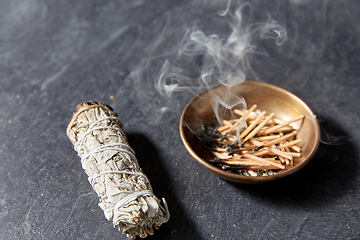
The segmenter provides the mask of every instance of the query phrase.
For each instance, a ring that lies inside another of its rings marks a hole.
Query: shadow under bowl
[[[284,89],[274,85],[257,81],[246,81],[241,84],[229,88],[222,85],[217,85],[208,90],[202,92],[193,98],[187,105],[183,111],[180,121],[180,134],[184,145],[191,156],[206,168],[218,176],[222,178],[233,182],[250,184],[259,183],[263,183],[279,179],[292,174],[304,167],[314,156],[319,146],[320,138],[320,128],[316,116],[305,102],[292,93]],[[284,169],[271,176],[246,176],[222,170],[209,163],[208,160],[213,159],[214,155],[209,151],[204,149],[202,144],[196,140],[194,133],[194,129],[201,129],[201,126],[214,122],[214,112],[211,104],[210,97],[212,91],[228,91],[244,98],[248,106],[257,105],[257,109],[268,112],[267,114],[274,113],[276,118],[283,120],[289,120],[300,115],[304,115],[304,120],[291,124],[298,132],[296,138],[303,140],[297,145],[301,147],[301,157],[295,158],[292,166],[288,166]]]

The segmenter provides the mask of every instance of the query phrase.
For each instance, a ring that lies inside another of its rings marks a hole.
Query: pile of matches
[[[274,114],[267,115],[265,111],[256,110],[257,106],[253,105],[249,110],[245,110],[233,109],[232,112],[240,118],[231,121],[223,120],[223,125],[219,127],[207,126],[203,134],[208,144],[205,150],[209,150],[216,158],[209,160],[210,163],[222,169],[247,176],[266,176],[276,174],[278,170],[293,166],[294,158],[301,156],[301,148],[295,145],[300,143],[302,139],[296,138],[297,131],[289,124],[304,119],[303,115],[294,118],[287,121],[283,121],[274,117]],[[243,124],[245,120],[247,125]]]

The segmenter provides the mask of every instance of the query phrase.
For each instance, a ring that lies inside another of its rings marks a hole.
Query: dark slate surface
[[[0,2],[0,239],[126,239],[104,216],[97,204],[97,199],[81,167],[79,159],[65,133],[66,127],[77,104],[89,100],[101,101],[111,105],[124,125],[131,145],[136,152],[141,166],[151,181],[156,195],[167,199],[171,213],[171,220],[162,226],[151,239],[360,239],[360,196],[359,159],[360,131],[359,106],[360,6],[357,1],[252,1],[253,22],[267,22],[269,15],[288,31],[288,41],[279,48],[272,48],[273,42],[262,42],[257,48],[268,51],[269,57],[249,55],[253,73],[247,76],[278,85],[293,92],[309,104],[320,120],[324,130],[324,141],[313,161],[298,173],[283,180],[263,185],[240,185],[223,180],[207,171],[189,155],[182,144],[177,128],[182,110],[192,96],[191,92],[174,93],[171,98],[158,94],[154,86],[154,77],[165,57],[177,42],[177,31],[167,34],[182,24],[189,24],[197,18],[200,27],[207,35],[218,33],[224,35],[231,33],[216,14],[216,5],[205,6],[205,1],[94,1],[50,1],[38,0],[16,1],[9,0]],[[150,47],[160,43],[155,51]]]

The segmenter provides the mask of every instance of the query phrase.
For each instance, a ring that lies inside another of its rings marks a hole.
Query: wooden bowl
[[[193,158],[209,170],[220,177],[233,182],[252,184],[253,183],[262,183],[272,181],[293,174],[305,166],[313,157],[318,149],[320,138],[320,131],[319,124],[314,114],[307,104],[290,92],[275,85],[257,81],[246,81],[241,84],[230,88],[230,92],[241,96],[246,100],[247,106],[258,105],[257,109],[270,113],[274,113],[277,119],[287,120],[300,115],[305,115],[304,121],[295,122],[292,126],[299,131],[296,137],[302,139],[301,146],[301,157],[295,158],[293,166],[287,167],[283,170],[279,170],[277,174],[266,176],[246,176],[233,173],[222,170],[207,162],[215,157],[212,154],[202,148],[193,133],[195,129],[201,127],[201,124],[206,124],[214,121],[214,112],[211,104],[209,91],[219,91],[229,89],[222,85],[218,85],[208,90],[202,92],[195,97],[188,103],[183,112],[180,121],[180,134],[184,145]]]

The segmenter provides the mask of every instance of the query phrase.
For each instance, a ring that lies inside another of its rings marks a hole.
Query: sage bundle
[[[114,227],[118,227],[124,234],[133,239],[137,236],[144,238],[154,233],[154,228],[157,229],[164,223],[168,221],[170,215],[168,209],[165,199],[163,199],[163,206],[160,201],[154,194],[149,180],[140,167],[136,158],[133,150],[129,145],[121,123],[118,119],[116,114],[108,105],[91,101],[78,104],[67,130],[67,134],[77,152],[81,159],[82,166],[88,176],[88,180],[99,197],[99,205],[108,220],[113,222]]]

